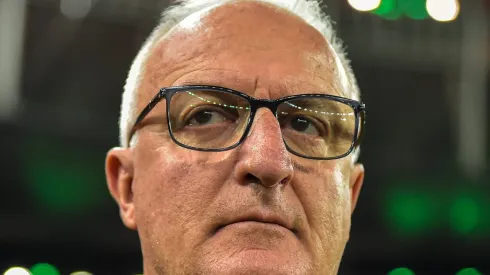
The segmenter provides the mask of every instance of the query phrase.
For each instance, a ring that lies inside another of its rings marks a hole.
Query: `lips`
[[[288,219],[285,215],[281,215],[270,211],[254,211],[252,212],[246,213],[242,215],[235,216],[225,220],[225,222],[218,226],[216,232],[225,227],[232,224],[243,222],[257,222],[267,224],[279,225],[291,231],[296,234],[293,225],[293,219]]]

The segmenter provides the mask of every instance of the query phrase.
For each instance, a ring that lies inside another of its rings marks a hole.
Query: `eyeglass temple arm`
[[[138,127],[138,126],[141,122],[156,105],[160,101],[164,98],[165,98],[165,94],[166,90],[165,89],[161,89],[150,101],[147,106],[143,109],[137,118],[128,136],[128,147],[129,145],[132,137],[136,131]]]
[[[360,121],[359,126],[359,131],[358,136],[355,143],[354,147],[359,147],[360,145],[361,140],[364,133],[364,131],[366,120],[366,113],[365,106],[363,103],[359,108],[359,117]]]

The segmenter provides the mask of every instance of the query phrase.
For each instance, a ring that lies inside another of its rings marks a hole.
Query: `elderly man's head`
[[[165,12],[161,24],[156,28],[139,53],[131,69],[124,92],[121,114],[121,148],[112,149],[107,155],[106,172],[109,188],[120,207],[120,214],[125,225],[139,232],[146,274],[336,274],[349,235],[351,215],[356,203],[364,176],[363,166],[355,164],[364,111],[355,80],[344,55],[317,3],[312,1],[214,1],[196,0],[182,2]]]

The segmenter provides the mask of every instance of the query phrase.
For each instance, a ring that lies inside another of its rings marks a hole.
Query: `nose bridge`
[[[239,174],[243,181],[246,177],[245,175],[251,175],[259,179],[262,185],[267,186],[273,186],[279,183],[287,183],[292,178],[293,170],[291,156],[286,148],[283,140],[280,126],[275,116],[261,107],[265,107],[273,112],[274,106],[269,102],[262,101],[263,105],[257,109],[256,114],[249,133],[246,139],[240,147],[240,159],[238,167]]]
[[[251,107],[253,114],[251,124],[247,134],[247,138],[249,138],[257,125],[257,120],[263,118],[258,118],[266,114],[267,112],[264,108],[269,110],[272,114],[272,115],[275,119],[275,123],[274,121],[273,124],[279,125],[279,121],[278,123],[276,116],[276,113],[278,106],[277,102],[273,100],[265,99],[254,99],[251,103]],[[279,132],[282,140],[282,134],[279,128]]]
[[[283,144],[282,137],[282,133],[280,127],[279,122],[276,117],[277,106],[274,101],[266,100],[261,100],[256,102],[257,104],[255,107],[255,113],[246,139],[250,139],[252,135],[260,136],[260,140],[267,139],[274,139],[279,138]],[[268,109],[270,112],[269,114]]]
[[[255,116],[252,122],[251,129],[249,133],[249,136],[254,134],[260,136],[261,139],[266,138],[271,138],[275,139],[277,135],[282,141],[282,135],[279,123],[276,117],[275,113],[274,106],[270,106],[268,102],[268,106],[264,106],[260,107],[256,110]]]

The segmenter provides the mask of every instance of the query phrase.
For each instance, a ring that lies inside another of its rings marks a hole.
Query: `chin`
[[[285,257],[281,253],[268,250],[245,250],[237,253],[230,258],[216,265],[216,269],[208,274],[225,275],[243,275],[247,274],[262,275],[311,275],[312,273],[310,268],[306,268],[309,266],[299,259],[293,259]]]
[[[291,231],[281,226],[258,223],[248,222],[246,223],[238,223],[224,227],[213,235],[206,243],[200,261],[204,266],[202,274],[217,275],[265,274],[270,275],[313,275],[310,255],[306,251],[303,245],[296,235]]]
[[[281,249],[270,247],[267,249],[247,246],[238,247],[233,251],[226,251],[231,253],[220,254],[220,257],[215,257],[216,255],[209,254],[205,262],[206,267],[201,269],[202,274],[217,275],[243,275],[247,274],[264,275],[310,275],[315,274],[313,267],[309,258],[306,254],[298,251],[293,252],[284,247]]]

